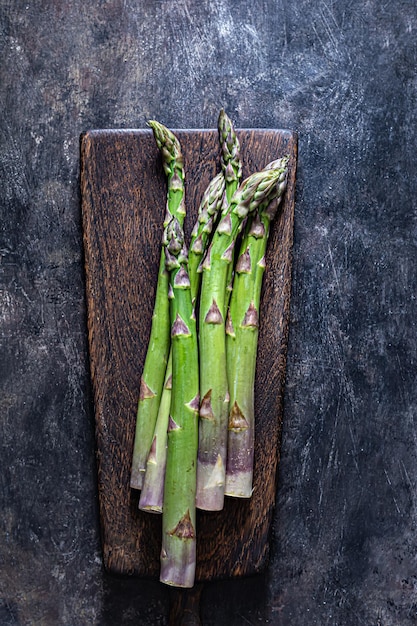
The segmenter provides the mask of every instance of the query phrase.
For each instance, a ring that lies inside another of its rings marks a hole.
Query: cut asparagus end
[[[226,478],[225,492],[225,496],[237,498],[251,498],[253,491],[253,470],[249,470],[245,472],[243,470],[236,474],[228,474]]]
[[[189,588],[193,587],[195,578],[196,556],[196,551],[195,530],[191,520],[189,511],[187,511],[175,528],[168,530],[165,534],[163,545],[160,558],[160,582],[172,586],[183,588]]]
[[[130,484],[130,487],[137,490],[141,490],[143,486],[144,479],[146,471],[144,468],[132,468]]]
[[[227,469],[225,483],[225,495],[242,498],[250,498],[253,492],[253,484],[254,436],[254,422],[253,415],[245,417],[242,415],[236,416],[233,406],[231,413],[229,423]]]
[[[225,473],[225,463],[220,454],[218,453],[216,463],[209,463],[199,462],[197,469],[197,480],[196,503],[197,508],[209,511],[218,511],[222,510],[224,505]]]

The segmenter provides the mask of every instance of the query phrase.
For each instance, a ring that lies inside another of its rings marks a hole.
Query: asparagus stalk
[[[150,337],[140,384],[140,391],[138,404],[134,446],[131,473],[131,488],[142,489],[147,459],[151,446],[162,393],[170,346],[169,310],[168,293],[169,278],[165,266],[165,255],[162,249],[160,259],[158,277]],[[185,215],[184,192],[184,174],[183,161],[180,144],[174,134],[161,124],[150,120],[149,124],[153,131],[156,143],[161,153],[165,173],[167,177],[167,193],[166,212],[164,226],[165,228],[174,215],[182,225]]]
[[[167,268],[170,273],[170,302],[172,354],[172,392],[168,431],[168,445],[164,492],[164,503],[162,517],[162,539],[160,581],[169,585],[181,587],[192,587],[194,583],[196,554],[196,514],[195,507],[199,393],[198,355],[196,323],[190,288],[190,282],[187,270],[187,255],[182,226],[174,217],[166,229],[165,246]]]
[[[197,271],[207,247],[208,242],[218,215],[222,208],[224,199],[225,185],[225,181],[222,171],[210,181],[204,193],[199,207],[197,220],[192,231],[188,259],[188,265],[191,287],[191,294],[193,302],[195,303],[198,295],[201,281],[201,274]]]
[[[271,169],[266,169],[247,178],[235,193],[229,206],[224,211],[202,265],[202,282],[200,298],[199,325],[200,371],[200,391],[201,395],[196,503],[198,508],[209,510],[221,510],[224,502],[229,396],[227,379],[225,330],[226,288],[230,265],[233,263],[233,251],[236,239],[241,230],[244,219],[270,197],[277,185],[277,182],[285,177],[285,167]]]
[[[169,416],[171,401],[172,379],[172,350],[170,350],[166,371],[165,379],[151,447],[147,459],[145,475],[139,502],[139,509],[150,512],[157,513],[162,513],[163,507],[163,497],[165,473],[167,448],[167,433]]]
[[[227,369],[230,397],[225,495],[248,498],[252,495],[253,474],[255,406],[254,401],[254,391],[259,322],[260,300],[262,283],[265,267],[265,256],[271,221],[276,213],[286,186],[286,175],[279,179],[275,198],[261,206],[247,225],[238,256],[233,284],[233,288],[226,325],[226,351]],[[286,160],[282,159],[282,166],[285,167]]]
[[[219,140],[221,147],[221,164],[226,186],[224,210],[226,210],[230,203],[234,193],[237,189],[242,177],[242,165],[240,155],[240,143],[238,139],[232,121],[222,108],[218,120],[218,130]],[[229,301],[232,287],[233,273],[233,264],[230,264],[227,282],[227,288],[226,309]]]

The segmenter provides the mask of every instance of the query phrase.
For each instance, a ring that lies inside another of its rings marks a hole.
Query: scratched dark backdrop
[[[215,127],[219,107],[224,106],[238,127],[290,128],[299,132],[299,161],[296,209],[292,306],[281,464],[269,570],[263,577],[206,586],[200,603],[203,622],[206,626],[260,624],[291,626],[329,625],[406,626],[417,622],[417,477],[416,292],[417,12],[415,0],[299,0],[199,0],[154,1],[6,0],[0,1],[1,191],[1,406],[0,623],[4,625],[167,625],[170,593],[157,583],[108,577],[102,571],[95,480],[93,420],[88,367],[79,184],[79,136],[86,128],[144,128],[147,119],[156,118],[173,128]]]

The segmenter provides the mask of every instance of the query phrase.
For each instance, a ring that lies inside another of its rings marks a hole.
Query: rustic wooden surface
[[[158,268],[166,197],[166,183],[159,154],[151,131],[101,131],[86,132],[81,145],[81,181],[86,273],[89,347],[95,408],[99,490],[104,562],[109,572],[158,578],[161,535],[161,517],[138,511],[138,492],[129,487],[139,383],[149,336]],[[222,513],[198,513],[197,580],[202,581],[256,574],[265,568],[268,559],[270,527],[276,494],[276,472],[280,442],[290,299],[296,159],[297,146],[296,137],[290,131],[239,131],[244,178],[278,157],[290,155],[288,183],[282,208],[272,229],[268,245],[267,266],[263,288],[256,382],[256,441],[253,497],[249,500],[227,498]],[[187,236],[196,220],[198,204],[208,183],[220,169],[217,130],[207,131],[174,131],[182,147],[186,176]]]
[[[147,119],[155,118],[172,128],[213,128],[222,105],[239,128],[287,128],[299,132],[291,307],[281,451],[269,566],[262,575],[204,584],[200,600],[203,626],[262,624],[277,626],[411,626],[416,623],[417,415],[416,356],[417,352],[416,173],[417,135],[417,10],[415,0],[349,0],[288,2],[271,0],[103,0],[94,4],[73,0],[5,0],[0,3],[1,80],[0,173],[0,379],[0,621],[1,625],[84,626],[167,626],[170,595],[158,582],[105,574],[103,570],[98,518],[93,411],[89,371],[80,198],[80,134],[91,128],[145,128]]]

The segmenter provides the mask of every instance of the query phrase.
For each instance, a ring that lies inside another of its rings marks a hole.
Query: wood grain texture
[[[130,471],[139,383],[147,346],[154,299],[165,204],[166,185],[161,160],[150,130],[129,131],[89,131],[82,138],[82,198],[90,359],[95,406],[98,479],[104,564],[110,572],[153,578],[158,576],[162,518],[138,510],[138,493],[129,487]],[[273,130],[238,130],[244,165],[244,177],[285,153],[291,155],[288,187],[281,212],[273,226],[270,238],[263,290],[256,381],[256,441],[253,497],[249,500],[226,499],[224,511],[217,513],[197,513],[198,549],[197,580],[202,581],[253,574],[262,570],[268,561],[270,523],[275,502],[276,474],[279,452],[289,313],[297,139],[292,132]],[[217,130],[175,131],[181,143],[185,161],[187,218],[186,231],[188,235],[194,223],[200,198],[209,181],[220,169]]]

